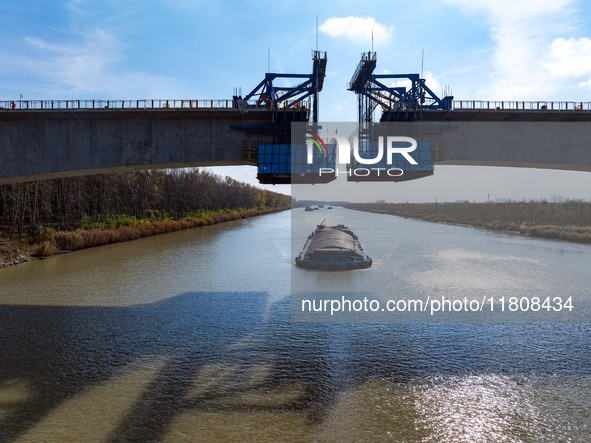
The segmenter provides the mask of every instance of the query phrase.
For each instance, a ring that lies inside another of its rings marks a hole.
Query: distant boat
[[[326,226],[323,221],[308,238],[301,253],[295,260],[296,266],[301,268],[325,270],[344,270],[363,269],[371,267],[372,263],[372,259],[366,255],[362,248],[357,236],[347,227],[341,224],[334,226]]]
[[[306,206],[305,209],[305,211],[313,211],[313,208],[309,206]]]
[[[333,209],[333,207],[332,206],[328,206],[327,209]]]

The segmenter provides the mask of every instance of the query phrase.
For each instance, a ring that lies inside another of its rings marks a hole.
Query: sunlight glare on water
[[[322,215],[331,223],[345,222],[352,228],[375,263],[372,268],[357,272],[314,272],[295,268],[293,259],[321,216],[298,210],[83,251],[0,270],[0,343],[0,440],[4,442],[75,441],[209,442],[214,441],[264,442],[268,441],[517,442],[587,442],[591,431],[591,330],[588,322],[489,323],[376,321],[348,323],[293,322],[290,295],[290,276],[304,290],[364,291],[382,298],[475,295],[569,293],[580,303],[589,298],[591,249],[582,245],[544,241],[337,209]]]

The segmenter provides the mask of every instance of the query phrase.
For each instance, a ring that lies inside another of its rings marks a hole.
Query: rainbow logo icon
[[[322,138],[317,135],[317,134],[311,132],[306,134],[306,140],[311,142],[318,150],[321,155],[324,156],[328,156],[328,149]]]

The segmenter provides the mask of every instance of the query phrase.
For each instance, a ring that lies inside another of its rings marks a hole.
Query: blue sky
[[[591,101],[591,2],[580,0],[461,0],[290,2],[273,1],[127,0],[0,0],[0,100],[18,99],[21,94],[27,99],[129,99],[162,98],[206,99],[231,98],[234,88],[240,86],[244,94],[262,80],[267,69],[269,47],[271,72],[308,73],[311,69],[311,51],[316,45],[316,16],[319,24],[319,49],[327,51],[329,59],[324,91],[321,96],[320,119],[327,121],[350,121],[356,119],[356,98],[345,89],[362,52],[371,49],[371,32],[379,59],[376,72],[399,73],[421,72],[421,53],[424,49],[424,76],[436,94],[448,85],[457,99],[509,100],[558,100]],[[589,183],[586,174],[571,175],[565,186],[584,187]],[[254,168],[235,168],[228,171],[240,178],[252,180],[255,174]]]

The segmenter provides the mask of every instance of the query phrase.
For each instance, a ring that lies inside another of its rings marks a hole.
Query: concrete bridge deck
[[[257,108],[254,102],[246,109],[237,109],[233,100],[62,100],[58,101],[34,101],[0,102],[0,184],[138,168],[149,169],[200,166],[219,166],[252,164],[241,157],[244,143],[274,143],[271,127],[276,124],[277,113],[267,108]],[[445,151],[442,164],[453,164],[550,168],[591,171],[591,103],[563,102],[513,102],[455,101],[453,110],[431,110],[421,112],[420,121],[396,123],[398,133],[408,135],[416,134],[418,130],[430,132],[434,139],[442,140]],[[283,112],[301,112],[287,107]]]
[[[176,101],[161,100],[138,102],[93,101],[94,107],[83,107],[88,104],[75,101],[20,103],[17,109],[0,110],[0,184],[120,170],[127,168],[164,168],[252,164],[242,160],[243,141],[250,139],[265,143],[273,142],[268,127],[273,121],[273,114],[269,109],[255,108],[242,112],[232,106],[232,101]],[[231,129],[241,125],[252,129],[247,131]]]

